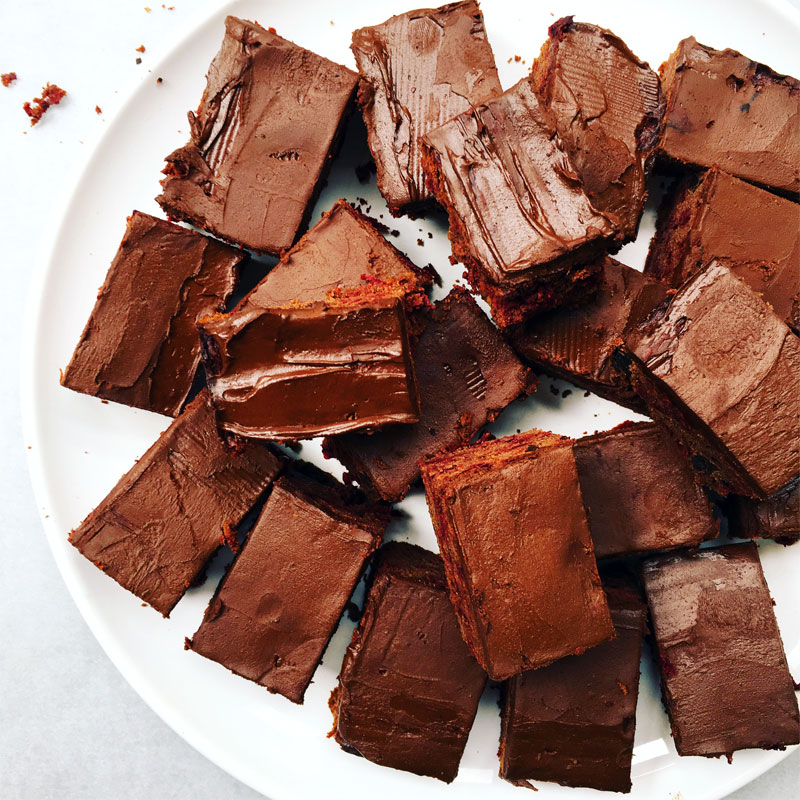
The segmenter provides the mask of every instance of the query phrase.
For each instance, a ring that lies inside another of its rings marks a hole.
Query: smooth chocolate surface
[[[383,510],[347,503],[344,490],[322,486],[301,476],[293,475],[278,479],[241,552],[221,582],[206,611],[200,628],[186,644],[188,648],[223,665],[229,670],[293,701],[301,704],[308,685],[370,555],[379,546],[388,518]]]
[[[363,756],[375,763],[451,782],[456,775],[487,676],[464,644],[448,594],[442,559],[416,546],[392,541],[378,552],[374,576],[363,615],[345,655],[337,687],[331,695],[330,705],[334,716],[333,734],[343,749]]]
[[[616,364],[617,349],[623,342],[622,336],[628,322],[633,302],[646,279],[640,272],[605,256],[601,262],[601,276],[597,290],[588,300],[577,306],[552,310],[536,316],[509,330],[509,340],[517,353],[526,361],[557,377],[563,378],[586,390],[643,413],[646,407],[631,388],[628,374]]]
[[[677,49],[660,69],[667,105],[659,148],[660,153],[675,162],[702,167],[717,165],[725,171],[741,178],[789,193],[800,192],[800,82],[795,78],[777,74],[765,65],[752,61],[733,49],[715,50],[690,37],[680,42]]]
[[[553,434],[536,431],[481,443],[437,456],[421,464],[427,499],[444,563],[451,595],[465,641],[492,680],[500,680],[586,650],[615,636],[606,599],[600,584],[570,440]]]
[[[658,75],[634,54],[621,39],[610,31],[595,25],[574,21],[572,17],[564,17],[550,27],[549,36],[534,64],[531,75],[535,93],[546,109],[552,112],[558,134],[595,208],[614,216],[619,224],[622,238],[627,241],[635,238],[646,197],[645,179],[652,161],[665,106]]]
[[[189,113],[191,141],[168,156],[162,194],[156,199],[172,218],[184,220],[251,249],[276,255],[293,244],[305,225],[325,175],[356,89],[357,75],[350,70],[302,48],[256,24],[230,16],[226,18],[224,40],[209,69],[206,88],[196,113]]]
[[[499,324],[510,324],[533,312],[560,305],[617,231],[611,220],[594,208],[583,190],[581,181],[556,135],[553,119],[538,103],[528,79],[523,79],[502,95],[476,107],[425,135],[421,140],[424,149],[423,164],[439,201],[447,208],[450,220],[449,234],[454,256],[468,267],[471,282],[487,299]],[[524,294],[518,301],[518,314],[504,308],[503,295]],[[569,274],[575,264],[588,265],[580,274]]]
[[[719,534],[719,524],[714,518],[711,505],[705,493],[696,482],[688,455],[684,454],[666,429],[654,423],[624,423],[611,430],[576,440],[573,447],[584,504],[597,558],[696,545]]]
[[[238,267],[245,254],[197,233],[135,210],[128,219],[126,232],[97,297],[97,301],[70,362],[63,374],[62,385],[79,392],[171,416],[178,414],[191,388],[200,359],[200,340],[196,327],[197,319],[222,310],[235,287]]]
[[[730,496],[725,503],[725,512],[728,520],[730,535],[740,538],[766,538],[776,540],[783,544],[792,544],[800,539],[800,481],[795,481],[784,489],[765,500],[756,500],[739,496]]]
[[[203,357],[212,398],[222,427],[235,433],[267,439],[292,440],[378,427],[390,423],[419,421],[417,395],[402,299],[377,297],[360,304],[348,301],[273,308],[242,307],[227,315],[220,315],[200,321],[203,344]]]
[[[705,173],[698,184],[689,177],[672,196],[668,197],[660,210],[656,235],[651,242],[644,273],[676,287],[713,259],[725,265],[765,300],[789,326],[800,332],[800,205],[713,168]]]
[[[202,576],[208,561],[278,474],[284,461],[270,446],[220,435],[207,391],[195,398],[154,444],[121,479],[95,510],[70,535],[69,540],[82,554],[128,590],[167,616],[189,586]]]
[[[699,457],[696,464],[705,480],[725,491],[764,498],[778,491],[800,472],[800,341],[766,303],[723,265],[713,262],[670,295],[634,326],[627,337],[634,387],[646,402],[652,415],[672,428],[676,436]]]
[[[548,667],[529,671],[509,679],[504,686],[501,709],[500,776],[515,783],[531,780],[552,781],[575,787],[589,787],[606,791],[629,792],[631,788],[631,765],[638,694],[641,646],[646,622],[645,607],[633,584],[617,583],[605,587],[611,617],[616,633],[616,640],[598,645],[582,655],[567,657]]]
[[[369,145],[376,163],[378,186],[393,214],[431,200],[431,193],[425,184],[418,142],[419,137],[460,113],[502,92],[491,47],[488,41],[480,8],[475,0],[468,0],[430,9],[420,9],[392,17],[380,25],[354,31],[351,47],[361,76],[358,97],[367,128]]]
[[[643,578],[660,665],[663,697],[671,722],[673,738],[679,755],[725,756],[744,748],[778,749],[800,742],[800,717],[792,680],[774,614],[772,602],[754,543],[748,543],[656,557],[643,562]]]
[[[433,310],[421,310],[415,313],[415,325],[424,326],[415,346],[413,359],[419,394],[419,423],[389,426],[370,434],[349,434],[325,440],[326,452],[341,461],[350,473],[367,492],[395,503],[403,498],[419,475],[419,461],[440,451],[466,442],[514,399],[533,390],[535,384],[532,376],[505,343],[496,328],[464,289],[454,288],[444,300],[437,302]]]

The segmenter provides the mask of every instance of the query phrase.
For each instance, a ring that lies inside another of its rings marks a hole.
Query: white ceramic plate
[[[342,63],[353,64],[348,47],[351,30],[408,9],[403,3],[379,0],[338,9],[314,0],[232,3],[211,13],[177,43],[122,107],[91,154],[63,210],[34,283],[23,359],[23,408],[33,482],[50,545],[74,600],[109,656],[147,703],[186,740],[228,772],[275,800],[360,797],[471,798],[519,797],[521,792],[497,778],[498,716],[494,692],[485,694],[456,782],[452,786],[381,767],[347,754],[325,735],[332,724],[327,703],[353,623],[343,620],[301,708],[182,648],[184,637],[195,632],[223,566],[217,562],[204,586],[190,590],[167,621],[84,560],[68,543],[66,536],[167,426],[166,418],[70,392],[58,386],[59,371],[68,361],[123,232],[125,218],[134,208],[161,214],[153,200],[164,156],[187,139],[186,109],[195,108],[204,87],[204,73],[221,40],[225,13],[234,13],[276,28],[282,35]],[[611,28],[655,67],[689,34],[715,47],[733,47],[784,72],[800,75],[800,14],[787,4],[741,2],[642,4],[581,2],[546,4],[485,1],[482,8],[505,88],[527,72],[552,22],[564,13]],[[675,756],[652,667],[645,657],[637,718],[633,798],[720,798],[772,766],[785,754],[759,751],[738,752],[732,762]],[[442,218],[425,221],[391,220],[374,185],[358,185],[352,168],[367,158],[361,122],[350,125],[345,145],[318,205],[314,219],[338,197],[362,198],[400,235],[392,240],[420,265],[432,262],[450,284],[462,271],[450,265]],[[562,398],[568,384],[556,383],[556,395],[545,377],[536,396],[506,412],[492,429],[499,434],[537,426],[572,436],[604,429],[636,415],[577,390]],[[791,666],[800,675],[800,597],[800,547],[785,548],[767,542],[760,550]],[[392,528],[389,535],[436,547],[422,492],[416,491],[402,504],[410,518]],[[620,259],[641,268],[655,216],[649,207],[637,242],[623,249]],[[596,793],[539,783],[540,797],[588,798]],[[306,444],[303,456],[322,464],[317,444]]]

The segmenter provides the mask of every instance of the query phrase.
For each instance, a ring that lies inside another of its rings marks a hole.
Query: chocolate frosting
[[[201,577],[208,561],[280,471],[283,461],[269,445],[219,436],[208,392],[201,392],[86,519],[70,533],[70,542],[87,558],[123,586],[167,617],[186,589]]]
[[[800,341],[761,299],[722,264],[713,262],[681,286],[666,302],[657,307],[627,335],[627,346],[633,357],[634,385],[653,415],[672,427],[680,439],[702,457],[706,477],[744,495],[765,497],[779,490],[800,472]]]
[[[730,535],[741,538],[767,538],[776,540],[783,544],[788,545],[800,540],[800,480],[796,480],[779,492],[765,500],[760,501],[738,496],[730,496],[725,503],[725,511],[728,521]]]
[[[623,240],[631,240],[635,237],[646,197],[645,179],[650,167],[665,107],[658,75],[632,53],[625,43],[610,31],[591,24],[574,22],[572,17],[564,17],[549,28],[550,35],[533,67],[531,75],[537,96],[544,106],[552,112],[558,134],[595,208],[617,218]]]
[[[677,49],[660,69],[667,105],[659,151],[665,156],[680,163],[708,167],[717,164],[724,171],[765,186],[791,193],[800,192],[800,83],[797,79],[775,73],[767,66],[750,60],[735,50],[713,50],[690,37],[680,42]]]
[[[306,224],[355,93],[357,74],[298,46],[255,24],[230,16],[225,20],[225,38],[209,69],[207,85],[196,114],[189,113],[190,143],[168,155],[162,194],[156,199],[172,218],[181,219],[256,251],[277,254],[292,245]]]
[[[419,461],[440,451],[468,441],[485,424],[516,398],[535,390],[534,380],[466,290],[456,286],[444,300],[437,302],[434,309],[416,311],[414,325],[424,327],[415,346],[413,359],[419,394],[419,422],[415,424],[388,426],[371,434],[349,434],[325,440],[326,452],[341,461],[350,473],[370,493],[392,502],[401,500],[419,475]]]
[[[380,543],[388,518],[384,513],[370,507],[352,506],[306,479],[295,475],[281,478],[274,487],[241,552],[221,582],[206,611],[200,628],[185,646],[218,662],[235,673],[301,704],[308,685],[368,559]]]
[[[252,303],[229,314],[203,319],[200,324],[208,383],[221,427],[236,433],[260,438],[293,440],[376,427],[393,422],[415,422],[419,419],[416,388],[402,301],[392,297],[369,299],[368,303],[334,301],[281,308],[259,308]]]
[[[477,2],[469,0],[431,9],[422,9],[395,16],[379,25],[354,31],[351,45],[361,77],[358,99],[367,128],[369,145],[376,162],[378,186],[393,214],[431,200],[431,192],[425,184],[418,143],[419,137],[460,113],[502,92],[491,47],[487,39],[482,15]]]
[[[568,786],[593,788],[607,791],[630,792],[630,776],[639,680],[641,647],[646,620],[645,607],[632,583],[618,583],[605,586],[612,621],[616,632],[616,640],[598,645],[582,655],[567,657],[548,667],[528,671],[509,680],[504,686],[501,707],[500,776],[515,783],[531,780],[554,781]]]
[[[200,340],[195,326],[198,318],[224,310],[226,301],[235,288],[238,266],[246,255],[194,232],[135,210],[128,219],[126,232],[97,297],[97,301],[61,382],[70,389],[128,405],[172,416],[178,414],[191,388],[200,359]]]
[[[450,591],[465,641],[492,680],[502,680],[528,669],[544,666],[567,655],[576,654],[615,636],[605,596],[601,589],[570,439],[535,430],[529,433],[481,443],[436,456],[421,465],[427,500],[444,562]]]
[[[624,423],[611,430],[577,440],[573,447],[584,504],[597,558],[695,545],[719,535],[719,524],[714,518],[709,500],[695,480],[689,459],[663,427],[653,423]]]
[[[696,187],[686,180],[673,197],[667,197],[660,211],[656,235],[651,242],[644,272],[676,287],[712,259],[724,264],[766,301],[789,326],[800,332],[800,209],[797,204],[713,168],[706,172]]]
[[[643,578],[660,665],[663,694],[678,755],[727,756],[743,748],[779,749],[800,742],[800,714],[770,596],[754,543],[748,543],[658,557],[643,562]]]
[[[449,599],[442,561],[438,556],[408,543],[391,542],[379,551],[374,576],[362,619],[346,652],[337,688],[332,693],[330,704],[335,719],[333,733],[342,748],[376,763],[451,782],[455,778],[487,676],[462,641],[456,617]]]

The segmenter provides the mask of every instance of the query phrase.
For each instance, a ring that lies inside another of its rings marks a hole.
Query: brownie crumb
[[[570,395],[572,394],[572,390],[567,389],[567,390],[562,391],[561,396],[562,398],[566,398]]]
[[[399,237],[400,235],[400,231],[396,229],[394,229],[390,231],[390,235],[394,237]]]
[[[102,110],[100,106],[99,108],[99,105],[96,105],[95,108],[95,113],[99,115],[102,114]]]
[[[31,118],[31,126],[36,125],[50,106],[59,104],[67,92],[54,84],[47,83],[43,88],[41,97],[34,98],[32,103],[26,101],[23,105],[23,109],[27,115]]]
[[[139,65],[142,63],[142,59],[139,57],[138,56],[135,60],[135,62],[138,66]]]
[[[0,79],[4,87],[8,87],[12,83],[17,80],[17,76],[15,72],[3,73],[5,74],[0,75]]]
[[[144,53],[146,49],[144,45],[142,43],[140,46],[136,48],[136,52],[143,53]]]
[[[430,232],[427,233],[428,239],[433,239],[433,234]]]
[[[424,241],[420,238],[418,238],[417,241],[417,245],[421,247],[424,247]]]
[[[361,612],[359,608],[354,602],[350,601],[347,605],[345,610],[348,617],[351,621],[357,622],[360,618]]]
[[[549,388],[551,393],[555,396],[558,396],[559,392],[559,391],[555,385],[551,384]]]
[[[163,83],[163,79],[162,77],[158,77],[156,80],[156,83],[159,84]]]

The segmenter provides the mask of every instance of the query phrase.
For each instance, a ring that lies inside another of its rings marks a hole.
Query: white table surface
[[[35,269],[42,227],[53,218],[72,167],[104,125],[105,114],[97,115],[95,105],[109,113],[138,80],[156,80],[148,65],[204,4],[177,0],[172,11],[151,0],[0,0],[0,72],[16,71],[20,79],[9,88],[0,87],[0,264],[6,301],[0,324],[5,360],[0,388],[0,505],[3,515],[4,556],[0,563],[0,797],[9,800],[58,800],[173,798],[251,800],[259,796],[206,760],[159,720],[119,675],[83,622],[58,573],[43,534],[25,464],[19,405],[19,357],[22,322],[31,271]],[[800,753],[794,754],[768,773],[730,797],[739,800],[800,797]],[[68,97],[33,130],[20,106],[35,96],[48,80],[68,89]],[[300,754],[297,768],[306,768]],[[145,54],[135,51],[143,43]]]

